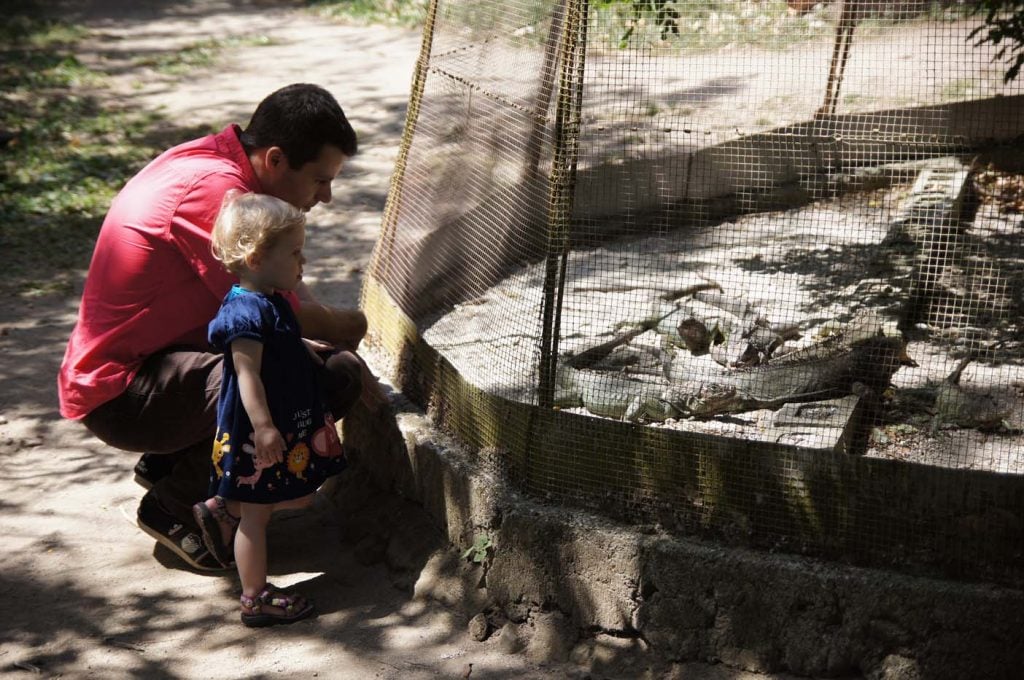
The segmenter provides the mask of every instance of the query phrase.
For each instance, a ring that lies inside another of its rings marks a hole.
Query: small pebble
[[[487,639],[489,632],[489,624],[486,617],[483,613],[479,613],[470,620],[468,628],[470,637],[477,642],[481,642]]]

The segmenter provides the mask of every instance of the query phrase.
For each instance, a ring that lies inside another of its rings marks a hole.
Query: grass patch
[[[589,40],[605,48],[655,46],[668,49],[704,51],[734,47],[756,47],[764,49],[783,49],[813,40],[831,40],[835,33],[838,11],[837,3],[821,2],[805,13],[792,12],[784,0],[677,0],[594,0]],[[896,1],[876,3],[858,22],[858,35],[864,35],[917,21],[953,21],[966,16],[966,9],[952,0],[934,0],[928,4],[909,11],[905,4]]]
[[[767,48],[781,48],[794,43],[819,38],[830,33],[833,28],[820,11],[816,10],[806,14],[791,14],[784,0],[768,0],[754,4],[746,0],[721,0],[673,2],[669,0],[597,0],[591,24],[591,40],[606,48],[651,45],[671,49],[708,50],[731,46],[755,46]]]
[[[813,40],[831,40],[835,32],[837,9],[835,3],[823,2],[804,14],[792,12],[784,0],[634,0],[594,0],[590,7],[589,49],[604,50],[650,46],[678,50],[708,50],[745,46],[779,50]],[[422,26],[430,0],[307,0],[306,7],[319,15],[358,24],[388,24],[414,28]],[[965,17],[968,10],[954,0],[936,0],[909,11],[905,3],[894,0],[875,4],[859,21],[858,32],[863,35],[916,21],[953,21]],[[446,4],[444,20],[485,29],[493,23],[495,13],[504,13],[500,5],[461,3]],[[541,39],[545,33],[539,32],[536,39]]]
[[[278,42],[268,36],[261,36],[219,38],[205,40],[188,45],[179,50],[147,56],[134,61],[135,66],[151,68],[166,75],[179,76],[185,75],[197,68],[207,68],[214,65],[223,51],[231,48],[274,45]]]
[[[317,15],[360,25],[380,24],[398,26],[412,29],[422,27],[430,0],[307,0],[307,7]]]
[[[0,249],[4,263],[0,275],[0,290],[25,296],[70,291],[75,271],[86,267],[101,221],[113,196],[126,180],[160,150],[141,142],[157,117],[103,107],[89,91],[102,83],[102,76],[84,67],[73,55],[73,44],[85,33],[77,27],[29,13],[9,16],[0,36]]]

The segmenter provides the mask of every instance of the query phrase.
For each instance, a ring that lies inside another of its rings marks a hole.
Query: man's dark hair
[[[318,157],[324,145],[329,144],[341,150],[346,157],[353,157],[357,151],[357,136],[339,104],[329,92],[317,85],[301,83],[286,86],[268,95],[257,107],[247,127],[240,135],[240,139],[247,152],[276,145],[282,149],[291,168],[296,170]]]

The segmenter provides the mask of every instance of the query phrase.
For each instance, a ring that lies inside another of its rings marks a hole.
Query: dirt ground
[[[71,296],[8,300],[0,312],[0,583],[0,677],[125,678],[539,678],[590,677],[588,670],[572,663],[542,666],[503,650],[497,637],[480,643],[469,638],[466,615],[418,598],[382,564],[363,565],[352,545],[343,542],[331,507],[322,503],[309,512],[278,518],[272,526],[270,570],[275,584],[298,588],[318,602],[319,617],[287,628],[252,631],[238,623],[237,576],[193,573],[134,526],[135,508],[144,491],[131,481],[134,456],[106,447],[78,425],[59,418],[54,380],[76,313],[84,270]],[[317,82],[335,93],[360,135],[361,152],[336,184],[334,203],[311,212],[309,282],[322,300],[341,306],[357,304],[362,272],[375,241],[403,123],[410,81],[420,44],[419,33],[394,29],[355,27],[326,22],[281,3],[234,0],[143,0],[131,4],[97,1],[60,3],[83,14],[92,32],[79,57],[111,73],[107,98],[162,113],[183,126],[244,122],[256,103],[271,90],[295,81]],[[270,45],[231,47],[216,66],[176,79],[138,69],[131,61],[140,54],[170,50],[205,39],[257,35],[272,36]],[[673,677],[710,680],[767,677],[716,666],[688,664],[673,668]],[[644,671],[634,668],[614,677],[641,677]]]

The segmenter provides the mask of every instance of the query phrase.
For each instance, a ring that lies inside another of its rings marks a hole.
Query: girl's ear
[[[261,265],[262,259],[260,254],[257,250],[245,256],[245,263],[247,268],[253,271],[258,271]]]

